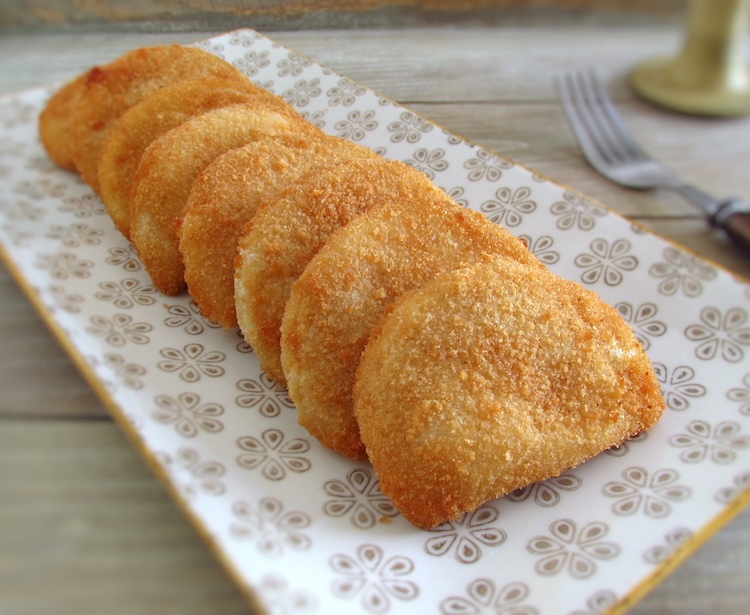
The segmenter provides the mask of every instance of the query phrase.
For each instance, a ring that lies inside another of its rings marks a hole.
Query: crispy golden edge
[[[125,237],[130,238],[129,201],[135,175],[144,151],[156,138],[182,123],[204,112],[229,105],[260,99],[266,101],[270,106],[287,104],[269,92],[260,88],[248,80],[228,79],[217,77],[205,77],[179,81],[156,91],[126,110],[114,123],[105,140],[98,167],[99,192],[111,218]]]
[[[371,150],[336,137],[312,134],[303,136],[296,141],[280,142],[275,138],[252,143],[222,155],[214,160],[193,184],[180,228],[180,250],[185,266],[185,279],[190,293],[195,300],[202,315],[228,329],[238,326],[235,298],[234,270],[238,241],[245,227],[252,219],[263,202],[273,202],[277,194],[298,181],[313,168],[323,167],[341,158],[366,155],[376,156]]]
[[[54,163],[64,169],[72,171],[76,170],[72,149],[72,123],[76,107],[85,89],[87,73],[83,73],[59,89],[47,102],[39,117],[39,136],[47,153]]]
[[[383,491],[409,521],[428,529],[455,518],[489,500],[531,483],[555,476],[657,423],[664,409],[664,401],[648,358],[630,329],[614,309],[595,294],[540,267],[530,267],[504,258],[492,258],[469,268],[447,273],[396,301],[376,328],[360,360],[354,394],[356,419]]]
[[[332,234],[361,214],[373,208],[397,201],[425,198],[431,193],[439,197],[442,193],[425,175],[400,162],[391,162],[374,155],[348,160],[317,170],[288,189],[273,202],[262,206],[240,240],[235,289],[238,318],[245,338],[254,349],[266,373],[280,385],[286,384],[281,362],[281,327],[284,310],[294,282]]]
[[[176,294],[184,290],[184,266],[179,249],[179,227],[195,179],[218,156],[230,150],[265,137],[272,137],[296,139],[303,134],[319,134],[318,130],[294,112],[280,109],[269,109],[265,103],[258,101],[219,108],[186,121],[158,138],[145,150],[137,171],[130,202],[131,237],[140,259],[156,287],[166,294]]]
[[[282,322],[282,365],[291,397],[298,409],[300,423],[326,446],[355,459],[365,455],[352,409],[352,391],[355,370],[364,345],[387,305],[407,291],[424,283],[443,271],[468,265],[487,253],[499,253],[523,262],[538,263],[520,241],[479,213],[461,207],[444,194],[439,197],[431,194],[377,208],[363,214],[333,234],[293,286]]]
[[[214,76],[242,81],[247,79],[240,71],[216,56],[198,48],[175,45],[140,48],[126,53],[109,64],[92,68],[86,75],[85,88],[76,107],[72,122],[72,152],[75,165],[84,180],[98,193],[98,166],[103,145],[111,127],[124,111],[160,88],[180,80],[205,76]]]

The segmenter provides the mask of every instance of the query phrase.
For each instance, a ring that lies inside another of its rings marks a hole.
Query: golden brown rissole
[[[235,298],[238,320],[246,340],[254,349],[263,369],[277,384],[286,385],[281,362],[280,332],[284,311],[294,282],[332,234],[361,214],[376,207],[400,201],[410,202],[432,196],[439,199],[443,193],[422,173],[400,162],[387,160],[374,154],[318,168],[259,209],[240,239],[235,277]]]
[[[156,287],[163,293],[173,295],[184,290],[184,266],[179,248],[179,228],[193,183],[203,170],[219,155],[251,142],[267,138],[288,138],[293,142],[306,134],[320,134],[319,130],[292,111],[280,108],[270,108],[264,101],[255,101],[220,108],[204,113],[181,124],[158,138],[146,149],[137,170],[130,201],[131,237],[139,256]]]
[[[398,300],[377,327],[362,356],[356,376],[354,410],[368,454],[380,481],[381,489],[410,522],[428,529],[474,509],[484,502],[534,482],[557,475],[657,423],[665,405],[651,365],[638,340],[616,311],[593,293],[540,267],[531,268],[508,259],[492,258],[468,268],[444,274]]]
[[[262,205],[273,203],[284,190],[297,184],[303,176],[318,168],[322,169],[340,160],[362,157],[377,157],[373,151],[363,146],[321,133],[300,135],[294,141],[272,138],[256,141],[225,153],[215,159],[198,177],[192,187],[179,231],[180,239],[179,247],[185,266],[185,281],[202,315],[228,329],[238,326],[235,304],[235,260],[238,254],[238,241],[245,228]]]
[[[135,175],[144,151],[155,139],[193,117],[214,109],[234,104],[260,99],[268,103],[269,108],[288,104],[246,79],[228,79],[216,77],[206,77],[194,79],[186,79],[164,87],[127,109],[112,126],[104,143],[97,171],[100,195],[114,223],[126,238],[130,237],[129,201]]]
[[[72,121],[71,140],[72,154],[75,167],[87,184],[98,194],[98,168],[101,152],[107,135],[113,124],[126,109],[163,87],[181,80],[209,76],[246,81],[247,77],[240,71],[222,59],[199,48],[176,45],[145,47],[127,52],[110,63],[92,68],[84,75],[85,86],[75,106]]]
[[[281,360],[290,395],[297,408],[300,423],[326,446],[352,458],[364,458],[365,454],[352,409],[352,387],[360,354],[387,306],[404,293],[417,287],[444,271],[469,265],[489,252],[541,266],[520,241],[479,213],[459,206],[443,192],[423,190],[410,199],[402,199],[365,212],[334,233],[308,265],[293,286],[284,314],[281,330]]]
[[[87,71],[65,84],[50,97],[40,115],[39,120],[39,136],[47,153],[54,163],[64,169],[72,171],[76,171],[72,148],[72,128],[74,112],[85,89]]]

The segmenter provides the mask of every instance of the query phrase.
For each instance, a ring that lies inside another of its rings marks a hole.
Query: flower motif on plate
[[[285,77],[289,76],[296,77],[303,73],[304,69],[312,64],[311,60],[305,56],[292,51],[287,54],[287,57],[281,60],[277,63],[278,73],[278,77]]]
[[[649,349],[651,345],[650,337],[659,337],[663,335],[667,332],[667,326],[664,322],[654,319],[658,311],[658,307],[653,303],[647,302],[635,308],[630,302],[620,302],[615,307],[622,317],[633,329],[637,339],[643,346],[645,350]]]
[[[282,406],[288,408],[294,408],[294,405],[285,389],[272,381],[263,371],[258,380],[250,379],[243,379],[236,383],[236,387],[242,392],[235,399],[235,403],[242,408],[257,408],[260,415],[269,418],[275,417],[280,414]]]
[[[694,464],[708,459],[717,464],[729,464],[735,461],[738,452],[750,448],[750,437],[741,433],[741,426],[735,421],[723,421],[712,427],[707,421],[701,420],[691,421],[687,428],[687,433],[682,433],[672,436],[669,440],[670,445],[685,450],[679,455],[682,462]]]
[[[427,530],[435,535],[427,540],[425,544],[425,550],[428,554],[436,556],[445,556],[452,552],[456,560],[464,564],[472,564],[478,561],[482,556],[482,545],[486,547],[496,547],[504,543],[507,537],[506,533],[494,525],[499,517],[499,511],[492,505],[487,503],[472,512],[463,514],[458,520],[446,522],[435,528]]]
[[[69,278],[83,279],[91,276],[91,271],[94,267],[94,263],[90,260],[80,259],[73,252],[59,252],[51,254],[39,254],[39,259],[36,263],[36,267],[49,271],[51,277],[56,280],[65,280]]]
[[[348,78],[341,78],[336,86],[329,89],[327,93],[329,106],[350,106],[355,103],[357,97],[366,94],[366,88]]]
[[[515,490],[505,496],[505,499],[512,502],[520,502],[532,499],[538,505],[544,507],[551,507],[556,505],[560,500],[560,491],[576,491],[582,484],[582,480],[578,477],[572,474],[562,474],[560,476],[537,482],[527,486]]]
[[[294,473],[303,473],[311,469],[311,461],[304,455],[310,451],[310,445],[307,440],[299,438],[287,440],[285,434],[279,429],[268,429],[262,433],[260,439],[250,436],[243,436],[238,439],[237,445],[243,452],[237,456],[237,462],[240,467],[250,470],[260,469],[263,476],[269,480],[279,481],[285,478],[288,470]]]
[[[527,187],[520,187],[514,191],[507,187],[501,187],[495,193],[495,198],[482,203],[480,209],[492,221],[509,228],[515,227],[521,224],[524,216],[533,213],[537,207],[536,202],[531,199],[531,190]]]
[[[742,380],[743,387],[736,387],[729,390],[726,395],[729,400],[740,403],[739,411],[741,415],[750,416],[750,373],[746,373]]]
[[[339,576],[333,581],[332,590],[335,595],[345,599],[352,599],[359,596],[362,607],[370,613],[385,613],[390,609],[391,599],[406,601],[415,599],[419,594],[419,587],[407,578],[414,570],[414,562],[409,558],[397,555],[386,558],[383,550],[380,546],[372,544],[363,544],[356,549],[354,556],[342,553],[334,555],[329,562],[331,568]]]
[[[260,51],[260,52],[252,50],[245,53],[243,57],[234,61],[233,64],[236,67],[249,77],[257,75],[258,71],[269,66],[270,64],[269,53],[266,51]]]
[[[728,504],[734,501],[749,489],[750,489],[750,471],[743,471],[734,478],[733,485],[719,489],[716,493],[714,499],[721,504]]]
[[[528,598],[530,593],[529,588],[525,583],[510,583],[498,589],[494,581],[486,578],[480,578],[470,583],[466,589],[466,596],[452,596],[442,601],[440,607],[441,615],[479,615],[485,613],[495,615],[538,615],[539,611],[534,607],[524,603]]]
[[[590,522],[579,530],[575,522],[568,519],[560,519],[550,524],[550,534],[532,539],[527,545],[527,551],[540,557],[534,568],[541,576],[554,576],[565,570],[575,579],[587,579],[597,572],[597,561],[607,560],[617,557],[621,550],[619,545],[614,542],[604,540],[609,532],[607,524],[600,522]]]
[[[644,561],[653,564],[659,564],[665,561],[692,537],[692,533],[689,529],[682,527],[678,527],[668,532],[665,536],[665,543],[653,546],[646,550],[643,556]]]
[[[222,479],[226,471],[223,464],[214,460],[201,460],[201,452],[189,447],[180,447],[174,456],[167,453],[158,454],[157,457],[178,485],[182,494],[189,499],[194,499],[201,493],[216,496],[224,495],[226,488]]]
[[[129,309],[133,307],[137,304],[143,306],[153,305],[156,301],[157,289],[152,285],[143,283],[139,280],[135,278],[127,278],[118,283],[111,281],[102,282],[98,285],[101,290],[95,293],[96,298],[103,301],[112,302],[114,306],[120,309]]]
[[[108,249],[109,255],[105,260],[105,262],[111,265],[122,267],[126,271],[131,273],[141,270],[142,266],[132,245],[129,243],[127,247],[117,247]]]
[[[389,140],[394,143],[399,143],[403,141],[412,144],[417,142],[421,139],[422,135],[433,130],[433,125],[414,113],[407,111],[403,111],[399,116],[398,120],[391,122],[388,126],[388,131],[392,133]]]
[[[617,445],[611,447],[605,451],[606,454],[613,457],[623,457],[629,453],[631,443],[637,443],[644,442],[648,437],[648,432],[644,431],[637,434]]]
[[[219,351],[207,351],[202,344],[194,343],[189,343],[181,350],[174,348],[165,348],[160,350],[160,354],[165,360],[158,362],[157,367],[163,371],[170,373],[178,373],[182,380],[192,383],[198,381],[203,376],[214,378],[223,376],[226,370],[218,364],[226,360],[226,355]]]
[[[365,138],[367,132],[373,131],[378,127],[378,123],[375,112],[371,110],[361,111],[355,110],[348,113],[346,120],[341,120],[334,125],[338,137],[354,141],[360,141]]]
[[[99,198],[93,194],[89,193],[79,197],[70,197],[63,199],[62,204],[58,209],[64,213],[70,213],[77,218],[87,218],[98,215],[107,215],[105,206]]]
[[[535,256],[543,263],[548,266],[552,265],[558,262],[560,258],[559,252],[551,249],[554,244],[554,237],[547,235],[540,236],[536,238],[524,234],[518,236],[527,246],[530,252]]]
[[[290,88],[283,92],[282,97],[285,101],[294,106],[298,107],[302,107],[306,106],[310,103],[311,99],[320,96],[322,92],[319,79],[315,78],[310,80],[303,79],[296,82],[293,88]]]
[[[690,366],[682,365],[676,367],[672,370],[662,363],[653,363],[653,369],[656,377],[661,386],[666,405],[670,409],[676,411],[683,411],[688,409],[690,405],[690,399],[696,399],[705,396],[707,392],[706,386],[693,382],[696,373]]]
[[[117,347],[121,347],[129,343],[140,345],[149,344],[150,338],[146,334],[152,332],[153,326],[146,322],[134,322],[133,318],[126,314],[115,314],[111,319],[101,316],[92,316],[90,320],[91,324],[85,331],[95,336],[103,337],[108,344]]]
[[[436,173],[445,171],[449,165],[448,161],[444,159],[445,155],[445,150],[439,148],[432,150],[425,148],[419,148],[413,152],[412,157],[403,161],[407,165],[411,166],[425,174],[429,179],[435,179]]]
[[[586,602],[586,610],[577,610],[570,613],[570,615],[601,615],[608,612],[617,602],[617,597],[615,593],[609,590],[600,590],[593,594]]]
[[[477,148],[475,157],[467,159],[464,163],[464,168],[468,170],[468,181],[475,182],[482,180],[493,182],[499,181],[502,176],[503,170],[511,169],[514,164],[492,153],[485,149]]]
[[[145,383],[140,379],[145,376],[147,372],[146,368],[141,365],[134,363],[127,363],[125,358],[121,355],[116,353],[106,353],[103,358],[103,364],[112,371],[119,382],[127,388],[138,390],[142,389]]]
[[[698,258],[671,246],[664,249],[663,255],[664,261],[654,263],[649,269],[649,275],[661,280],[658,287],[658,292],[664,296],[673,296],[680,290],[684,296],[691,298],[699,296],[703,291],[703,283],[715,279],[717,275],[717,271]]]
[[[48,290],[55,303],[55,306],[59,309],[69,313],[76,314],[81,312],[81,306],[85,300],[82,295],[75,293],[69,293],[62,285],[51,285]]]
[[[252,541],[259,552],[266,557],[277,558],[283,555],[286,548],[298,551],[310,550],[313,541],[308,534],[303,531],[311,525],[311,519],[306,513],[297,511],[284,512],[284,504],[279,500],[272,497],[264,497],[254,506],[244,501],[237,501],[232,506],[232,512],[236,520],[230,527],[231,534],[237,538]]]
[[[370,470],[360,469],[354,469],[348,473],[345,481],[339,480],[329,480],[323,486],[325,493],[334,499],[326,501],[323,507],[323,512],[332,517],[341,517],[348,516],[353,526],[359,529],[368,529],[376,526],[379,520],[390,518],[396,516],[398,512],[390,501],[382,492],[379,487],[379,481]]]
[[[87,225],[82,223],[74,223],[69,226],[56,225],[51,226],[46,236],[52,239],[59,239],[65,248],[76,248],[83,245],[90,246],[100,244],[105,232],[101,229],[91,228]]]
[[[607,215],[607,211],[591,202],[584,197],[574,193],[567,191],[563,195],[563,200],[553,203],[550,208],[552,215],[558,217],[556,226],[559,230],[566,231],[576,227],[582,231],[592,231],[596,224],[596,219]]]
[[[318,609],[319,601],[316,596],[303,590],[292,589],[286,579],[275,574],[270,574],[263,577],[258,585],[257,589],[268,612],[277,615],[286,615],[290,614],[301,615],[314,612]]]
[[[221,405],[214,403],[201,403],[201,398],[197,393],[183,392],[174,397],[167,395],[159,395],[154,398],[157,408],[151,415],[157,422],[167,425],[173,425],[177,433],[186,438],[192,438],[196,436],[202,431],[208,433],[217,433],[223,430],[224,426],[217,418],[224,413],[224,409]]]
[[[675,484],[679,479],[679,473],[672,469],[663,469],[655,471],[649,477],[649,472],[645,468],[633,466],[626,469],[622,472],[623,482],[615,481],[607,483],[602,490],[603,494],[616,500],[611,509],[616,515],[623,516],[633,515],[642,510],[646,516],[656,519],[665,517],[671,514],[671,503],[684,501],[692,495],[692,491],[687,487]]]
[[[700,311],[700,323],[690,324],[685,331],[685,336],[688,340],[699,343],[694,352],[697,358],[708,361],[718,356],[731,363],[737,363],[743,361],[745,352],[744,347],[750,346],[750,326],[747,326],[748,314],[746,310],[737,307],[729,308],[724,314],[718,307],[706,307]]]
[[[66,183],[55,182],[49,178],[42,178],[34,182],[22,181],[14,185],[12,192],[25,196],[34,200],[38,200],[49,197],[58,199],[63,197],[68,187]]]
[[[574,261],[576,266],[585,269],[580,278],[585,284],[594,285],[602,279],[607,286],[616,286],[622,283],[624,277],[623,272],[630,272],[636,269],[639,263],[638,258],[628,253],[632,247],[629,241],[625,239],[616,239],[611,243],[605,238],[594,239],[590,246],[591,252],[579,254]]]
[[[46,214],[45,209],[23,200],[19,201],[8,201],[2,200],[0,203],[0,213],[3,213],[8,220],[16,222],[25,221],[40,221]]]
[[[195,301],[190,301],[187,305],[179,304],[168,306],[167,312],[171,315],[164,320],[166,327],[181,328],[189,335],[198,335],[204,332],[205,328],[211,328],[215,329],[221,327],[201,315]]]

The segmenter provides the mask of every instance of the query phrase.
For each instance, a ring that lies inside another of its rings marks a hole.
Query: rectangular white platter
[[[352,462],[323,448],[299,426],[289,397],[266,378],[238,331],[225,331],[199,316],[189,296],[169,297],[157,294],[128,242],[116,231],[99,199],[74,175],[57,169],[47,158],[37,136],[37,117],[54,86],[0,98],[0,253],[40,313],[183,510],[251,601],[271,613],[474,613],[579,614],[618,609],[660,577],[668,567],[702,543],[750,493],[750,287],[575,192],[447,132],[405,108],[250,30],[239,30],[201,42],[200,46],[240,68],[255,82],[283,97],[324,131],[350,139],[422,170],[461,204],[480,211],[528,241],[530,248],[551,270],[597,292],[620,311],[642,341],[653,363],[668,404],[663,420],[649,432],[556,478],[528,487],[431,531],[418,530],[392,511],[369,464]]]

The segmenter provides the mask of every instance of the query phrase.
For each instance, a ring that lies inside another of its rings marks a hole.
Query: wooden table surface
[[[59,615],[110,614],[234,614],[250,612],[234,586],[105,411],[4,268],[0,265],[0,562],[0,615],[55,613]],[[750,261],[708,228],[697,210],[672,194],[624,190],[599,177],[582,159],[554,95],[552,77],[567,67],[590,66],[597,70],[646,147],[695,184],[719,195],[737,195],[750,201],[750,119],[710,120],[672,114],[635,98],[627,85],[627,72],[640,59],[675,51],[681,38],[678,26],[630,24],[595,27],[589,18],[585,25],[544,23],[522,27],[503,26],[272,32],[272,38],[410,107],[455,132],[506,155],[559,182],[574,187],[746,278],[750,278]],[[742,512],[631,612],[635,613],[744,614],[750,612],[750,511]],[[0,34],[0,94],[75,75],[91,65],[141,45],[198,40],[215,33],[38,33]]]

